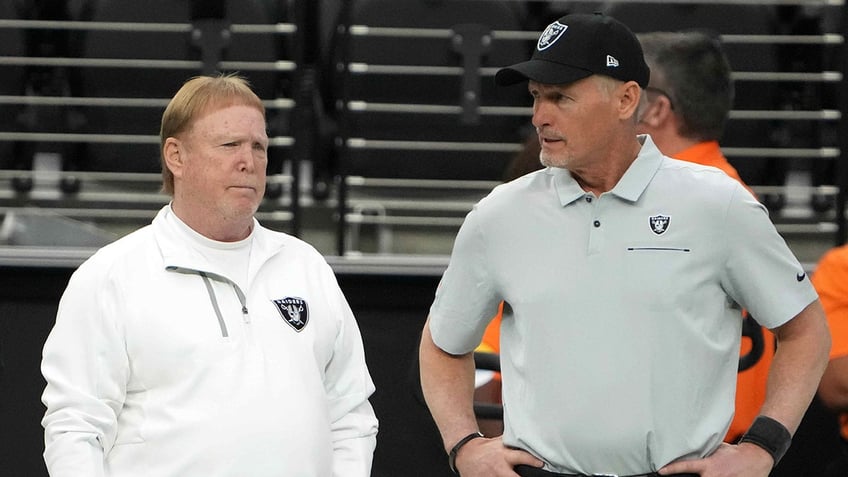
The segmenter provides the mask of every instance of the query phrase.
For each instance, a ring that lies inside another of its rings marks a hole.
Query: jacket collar
[[[176,268],[216,274],[220,273],[199,253],[184,240],[180,240],[180,232],[174,229],[167,219],[168,214],[174,214],[169,203],[161,209],[154,218],[152,223],[154,235],[162,257],[164,267],[171,269]],[[286,235],[273,232],[265,228],[254,218],[254,227],[252,235],[251,263],[250,270],[258,270],[262,264],[269,260],[284,248]]]

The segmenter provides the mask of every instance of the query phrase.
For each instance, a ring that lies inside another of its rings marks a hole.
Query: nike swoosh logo
[[[804,272],[800,273],[797,273],[796,276],[796,280],[799,282],[803,281],[806,276],[806,273],[802,273]]]

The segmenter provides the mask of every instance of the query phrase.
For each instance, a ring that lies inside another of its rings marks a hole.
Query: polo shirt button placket
[[[601,228],[601,220],[597,217],[602,214],[602,213],[599,207],[601,203],[600,199],[589,193],[584,195],[584,199],[588,207],[590,207],[592,219],[592,226],[589,230],[589,240],[587,252],[590,256],[598,253],[602,250],[604,241],[603,236],[603,232]]]

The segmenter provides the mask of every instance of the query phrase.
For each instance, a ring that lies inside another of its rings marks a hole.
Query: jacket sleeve
[[[338,326],[333,355],[325,370],[324,384],[327,394],[329,404],[333,445],[333,477],[366,477],[370,476],[378,426],[378,421],[368,399],[375,389],[366,364],[361,334],[352,312],[337,283],[328,265],[328,273],[325,277],[325,290],[338,317]]]
[[[60,301],[55,324],[44,345],[41,369],[47,384],[42,397],[46,412],[42,421],[45,431],[45,444],[44,459],[51,477],[75,476],[82,475],[97,477],[104,476],[104,453],[110,449],[115,439],[117,415],[124,401],[126,380],[128,375],[128,361],[124,350],[122,333],[115,323],[114,295],[91,267],[84,264],[72,277]]]

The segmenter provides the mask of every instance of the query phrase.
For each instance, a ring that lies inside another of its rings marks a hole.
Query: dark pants
[[[519,465],[514,468],[516,473],[523,477],[590,477],[588,476],[583,476],[572,474],[565,474],[552,472],[537,468],[525,465]],[[661,476],[656,473],[649,473],[647,474],[641,474],[633,476],[620,476],[623,477],[698,477],[698,474],[673,474],[665,476]]]

